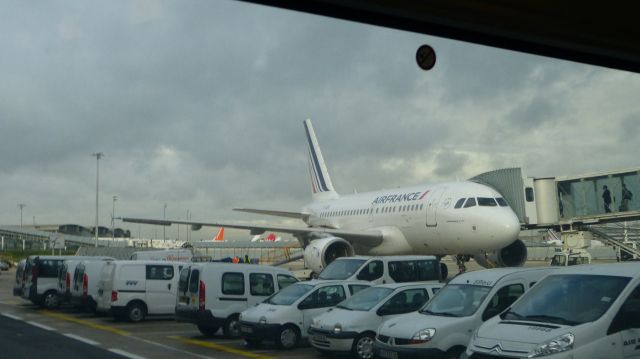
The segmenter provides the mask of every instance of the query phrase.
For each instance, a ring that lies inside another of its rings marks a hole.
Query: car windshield
[[[336,260],[329,264],[320,274],[318,278],[326,280],[341,280],[346,279],[352,276],[362,265],[367,260],[363,259],[346,259],[342,260]]]
[[[501,318],[507,320],[522,320],[569,325],[576,325],[596,320],[606,312],[630,280],[628,277],[593,275],[552,275],[537,284],[506,312],[501,314]]]
[[[290,305],[292,304],[308,292],[314,288],[314,286],[306,284],[298,283],[291,285],[280,291],[276,293],[272,296],[264,301],[264,303],[278,305]]]
[[[449,284],[439,290],[435,296],[420,312],[424,314],[460,317],[472,315],[478,308],[484,300],[492,287],[474,285],[456,284]]]
[[[390,288],[378,287],[370,287],[359,292],[353,296],[339,304],[337,308],[360,311],[368,311],[379,303],[391,293],[394,291]]]

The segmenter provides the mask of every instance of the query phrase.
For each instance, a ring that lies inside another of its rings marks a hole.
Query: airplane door
[[[427,194],[426,213],[426,226],[431,227],[437,226],[437,208],[443,194],[445,190],[438,188]]]

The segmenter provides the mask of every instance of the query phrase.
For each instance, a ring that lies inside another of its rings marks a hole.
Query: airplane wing
[[[242,212],[253,213],[265,215],[269,215],[282,217],[293,218],[304,220],[310,216],[308,214],[297,212],[280,211],[274,210],[255,209],[247,208],[235,208],[232,210]]]
[[[214,227],[225,227],[229,228],[249,230],[251,235],[262,234],[267,231],[271,231],[285,233],[301,236],[308,235],[314,233],[324,233],[336,236],[355,244],[372,247],[380,244],[383,240],[383,236],[381,232],[377,230],[361,231],[355,231],[325,228],[321,227],[302,227],[288,226],[266,225],[252,225],[232,223],[212,222],[198,222],[175,220],[164,220],[120,217],[120,219],[124,222],[169,226],[172,224],[192,225],[195,229],[203,226]]]

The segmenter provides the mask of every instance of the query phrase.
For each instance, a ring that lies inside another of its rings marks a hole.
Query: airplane
[[[213,239],[213,241],[224,241],[224,227],[220,227],[220,228],[216,235]]]
[[[195,222],[133,218],[120,218],[126,222],[152,224],[156,225],[189,224],[195,229],[205,226],[224,227],[249,230],[251,235],[263,234],[267,231],[291,234],[298,239],[303,250],[302,255],[308,268],[318,273],[335,258],[356,255],[392,255],[415,254],[435,255],[440,258],[447,255],[455,255],[462,272],[464,263],[472,258],[484,267],[522,266],[527,258],[527,248],[518,237],[520,230],[519,220],[500,193],[486,185],[469,181],[449,182],[431,185],[421,184],[416,186],[345,195],[339,195],[334,188],[310,119],[306,119],[303,124],[308,145],[308,166],[311,188],[311,201],[298,212],[245,208],[237,208],[233,210],[257,214],[299,219],[307,226],[266,225],[212,222]],[[300,258],[292,255],[291,260]]]
[[[280,236],[276,236],[274,233],[270,233],[267,237],[261,237],[261,235],[255,235],[251,240],[251,242],[280,242],[282,238]]]

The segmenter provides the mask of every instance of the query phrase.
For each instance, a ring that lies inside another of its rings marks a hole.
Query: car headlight
[[[436,332],[436,329],[432,328],[426,328],[428,329],[423,329],[419,331],[414,334],[409,342],[411,343],[409,344],[419,344],[428,342],[432,339]]]
[[[267,318],[264,316],[263,316],[259,318],[259,324],[266,324],[267,322]]]
[[[542,344],[538,345],[528,357],[531,358],[536,357],[540,357],[562,352],[569,350],[573,348],[574,340],[574,335],[570,333],[567,333]]]
[[[340,323],[336,323],[334,326],[333,331],[334,334],[338,334],[342,332],[342,327]]]

